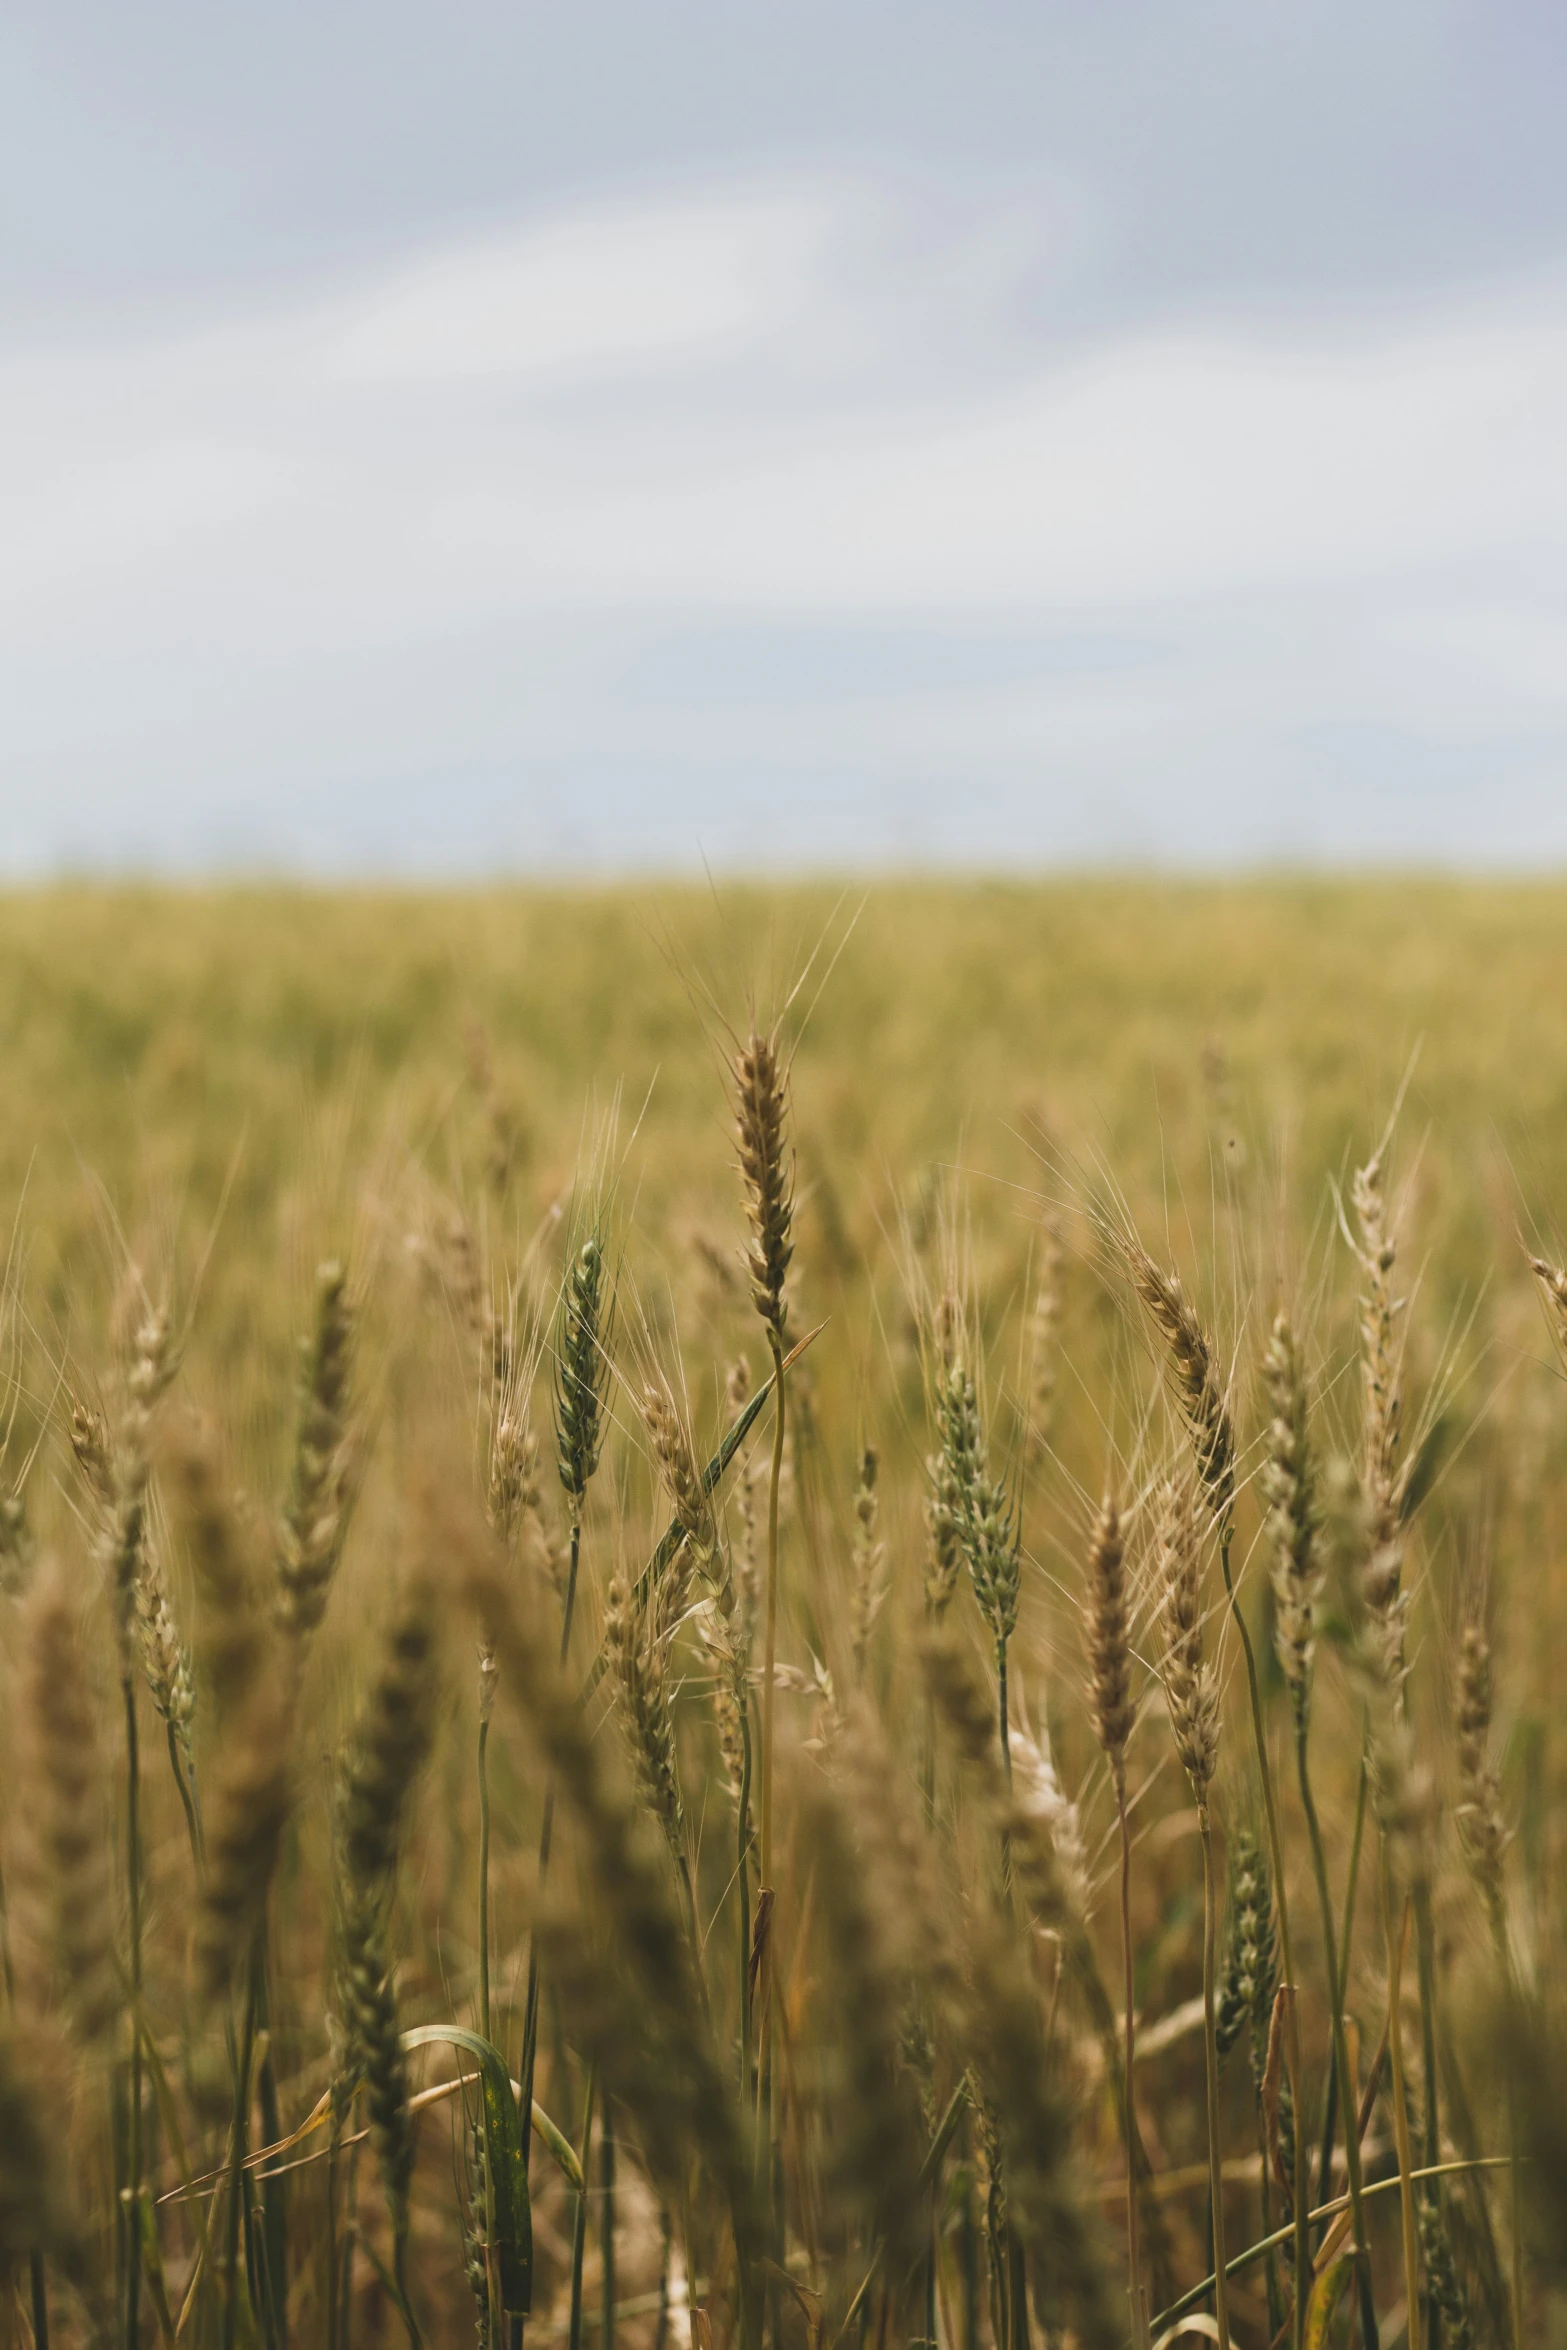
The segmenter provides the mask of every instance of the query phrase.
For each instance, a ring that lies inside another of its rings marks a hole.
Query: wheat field
[[[427,893],[50,889],[7,899],[0,958],[6,1060],[3,1549],[5,2027],[0,2035],[0,2224],[6,2341],[140,2345],[479,2343],[1081,2345],[1550,2344],[1567,2331],[1567,2037],[1559,1993],[1561,1547],[1567,1508],[1567,890],[1417,881]]]

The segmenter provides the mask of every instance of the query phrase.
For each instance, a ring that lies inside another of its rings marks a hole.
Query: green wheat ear
[[[562,1288],[554,1360],[554,1420],[558,1469],[575,1524],[580,1522],[587,1491],[598,1465],[604,1436],[614,1317],[614,1281],[609,1269],[603,1232],[596,1222],[569,1260]]]

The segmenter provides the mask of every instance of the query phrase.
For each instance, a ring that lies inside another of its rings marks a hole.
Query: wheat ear
[[[1402,1586],[1407,1465],[1401,1458],[1403,1404],[1401,1319],[1405,1301],[1394,1293],[1398,1238],[1388,1210],[1380,1152],[1355,1174],[1352,1186],[1356,1250],[1364,1281],[1361,1303],[1363,1428],[1363,1491],[1370,1518],[1370,1545],[1362,1576],[1362,1593],[1374,1632],[1384,1651],[1381,1668],[1403,1704],[1406,1674],[1408,1597]]]

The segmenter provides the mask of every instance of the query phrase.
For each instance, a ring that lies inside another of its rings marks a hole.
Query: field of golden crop
[[[1567,890],[1440,883],[1087,883],[396,895],[59,889],[9,899],[0,938],[6,1203],[3,1700],[7,2017],[0,2048],[0,2339],[127,2345],[616,2340],[639,2345],[1132,2343],[1548,2343],[1567,2317],[1567,2071],[1558,2005],[1567,1280]]]

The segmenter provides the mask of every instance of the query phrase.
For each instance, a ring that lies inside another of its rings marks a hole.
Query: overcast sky
[[[997,5],[997,0],[557,0],[551,4],[10,0],[0,18],[0,867],[433,873],[1113,862],[1567,862],[1567,9],[1339,0]]]

